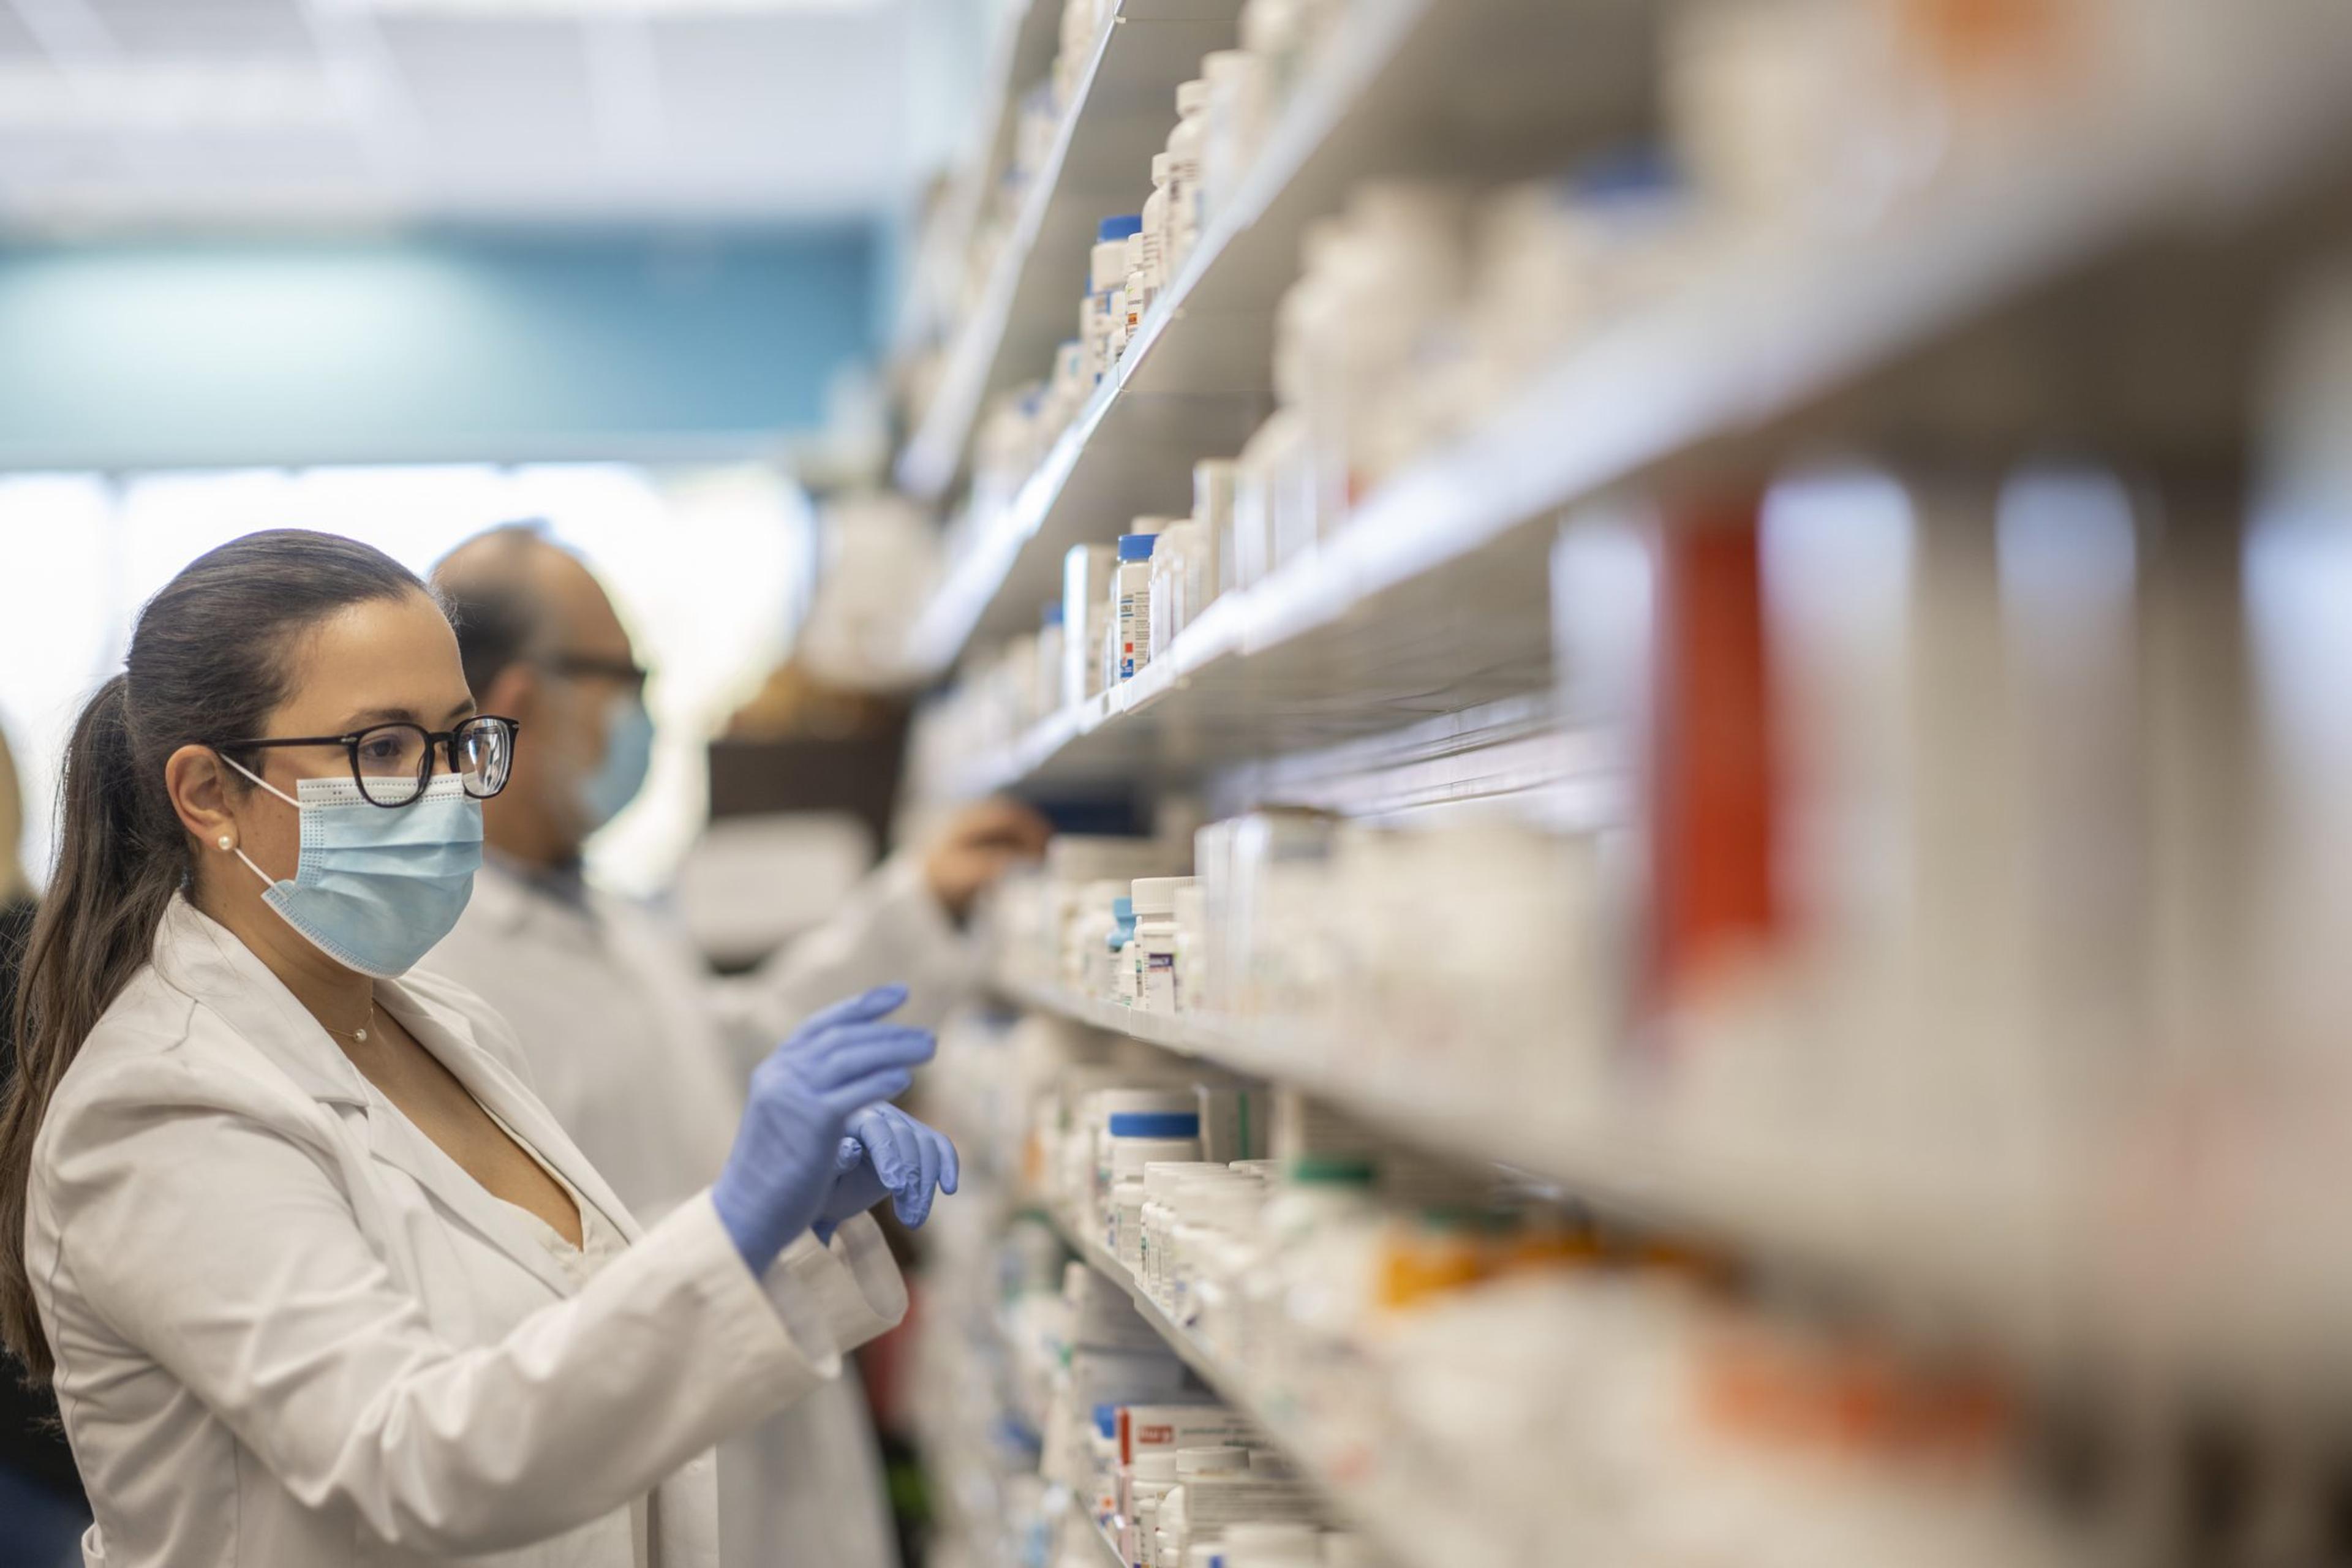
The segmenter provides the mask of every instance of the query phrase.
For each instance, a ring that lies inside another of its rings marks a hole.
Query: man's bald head
[[[612,712],[620,698],[635,699],[642,681],[630,639],[603,587],[580,560],[551,541],[537,524],[511,524],[475,536],[450,552],[435,570],[434,580],[456,627],[466,679],[481,710],[518,720],[523,731],[507,791],[486,806],[485,828],[493,847],[527,864],[557,865],[571,861],[599,817],[583,810],[581,785],[605,758]]]
[[[456,626],[466,677],[478,701],[484,700],[501,674],[518,663],[583,652],[600,658],[628,658],[627,639],[604,590],[581,561],[548,538],[539,523],[513,523],[488,530],[458,545],[436,567],[433,577]]]

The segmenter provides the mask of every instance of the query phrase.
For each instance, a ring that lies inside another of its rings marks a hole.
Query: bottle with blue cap
[[[1118,568],[1112,592],[1116,598],[1115,623],[1118,680],[1129,680],[1149,664],[1151,655],[1150,623],[1151,560],[1160,535],[1155,531],[1123,534],[1118,542]]]
[[[1199,1123],[1197,1093],[1192,1087],[1159,1087],[1098,1090],[1087,1096],[1083,1109],[1081,1138],[1091,1159],[1091,1179],[1086,1197],[1086,1219],[1097,1229],[1107,1220],[1112,1179],[1112,1151],[1116,1139],[1110,1129],[1111,1120],[1135,1113],[1176,1114],[1192,1118],[1191,1136],[1197,1142]],[[1122,1129],[1132,1129],[1136,1124],[1121,1120]]]
[[[1104,1244],[1133,1275],[1141,1264],[1141,1211],[1146,1198],[1145,1166],[1159,1162],[1198,1162],[1200,1152],[1198,1109],[1186,1111],[1117,1111],[1109,1116],[1105,1142],[1110,1156],[1110,1188]]]
[[[1102,219],[1090,259],[1090,290],[1082,311],[1082,338],[1087,349],[1094,381],[1098,383],[1114,363],[1114,327],[1123,322],[1125,310],[1123,296],[1128,275],[1129,240],[1140,234],[1143,224],[1139,214]]]
[[[1112,926],[1107,937],[1108,963],[1102,973],[1104,982],[1099,994],[1107,999],[1125,1004],[1128,1000],[1124,980],[1129,966],[1126,950],[1135,938],[1137,922],[1131,895],[1115,898],[1112,903]]]

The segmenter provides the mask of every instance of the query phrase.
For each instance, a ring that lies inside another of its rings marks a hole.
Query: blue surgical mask
[[[367,803],[351,778],[304,779],[292,798],[232,761],[240,773],[299,810],[300,822],[299,857],[294,879],[273,881],[239,848],[236,855],[266,884],[262,898],[299,933],[344,966],[373,977],[390,979],[403,974],[453,930],[467,903],[484,854],[481,803],[465,794],[461,775],[438,774],[413,805],[389,809]]]
[[[606,712],[606,752],[598,768],[576,781],[576,799],[583,816],[581,831],[592,834],[616,816],[639,793],[648,773],[655,735],[654,723],[641,698],[616,694]]]

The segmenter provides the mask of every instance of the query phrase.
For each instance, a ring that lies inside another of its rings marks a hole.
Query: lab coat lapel
[[[633,1243],[642,1233],[633,1216],[538,1100],[497,1057],[478,1045],[470,1021],[456,1009],[430,1001],[399,982],[381,982],[377,1000],[467,1088],[476,1100],[521,1138]],[[506,1208],[444,1155],[442,1163],[497,1210]]]
[[[161,978],[224,1018],[239,1035],[310,1097],[328,1104],[365,1105],[370,1098],[363,1079],[333,1041],[276,976],[237,937],[198,910],[182,895],[173,900],[158,929],[152,957]]]
[[[409,1174],[457,1215],[561,1295],[572,1294],[570,1280],[519,1217],[413,1126],[386,1127],[381,1100],[339,1047],[259,959],[235,936],[182,898],[171,905],[158,931],[153,958],[162,976],[215,1012],[302,1089],[322,1103],[360,1108],[364,1112],[370,1154]],[[496,1065],[475,1044],[460,1020],[452,1027],[441,1009],[417,1009],[395,984],[379,983],[378,998],[484,1102],[536,1145],[593,1202],[604,1203],[599,1190],[581,1183],[541,1139],[541,1119],[509,1113],[509,1103],[528,1094],[487,1095],[477,1080]],[[578,1163],[566,1141],[562,1151]]]

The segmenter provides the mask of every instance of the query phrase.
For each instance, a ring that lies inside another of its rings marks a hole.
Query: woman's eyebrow
[[[418,718],[413,710],[403,708],[384,708],[365,710],[348,716],[341,728],[348,733],[376,724],[394,722],[419,723]]]

